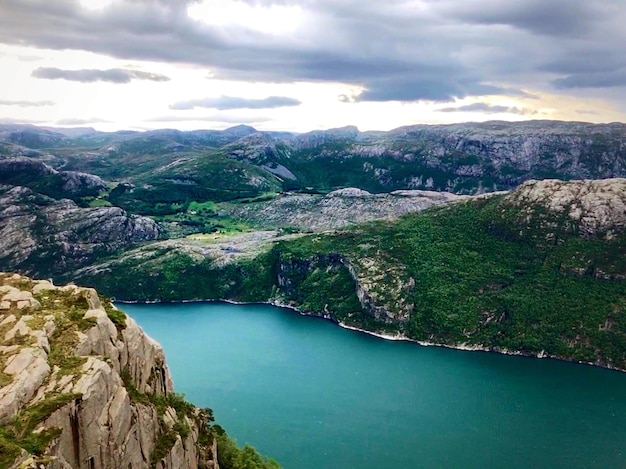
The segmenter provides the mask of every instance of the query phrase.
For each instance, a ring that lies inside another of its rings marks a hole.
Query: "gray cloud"
[[[133,80],[144,80],[160,82],[167,81],[171,79],[164,75],[129,69],[109,69],[105,70],[91,69],[67,70],[50,67],[41,67],[36,69],[32,72],[32,76],[36,78],[47,79],[61,79],[65,80],[85,83],[104,82],[123,84],[129,83]]]
[[[0,106],[6,106],[29,107],[40,107],[51,106],[55,104],[53,101],[45,100],[39,101],[17,100],[0,100]]]
[[[564,77],[556,79],[552,82],[556,88],[562,89],[583,88],[605,88],[626,86],[626,68],[622,68],[617,70],[606,72],[595,72],[574,74]]]
[[[38,56],[30,55],[21,55],[17,57],[18,59],[19,60],[25,62],[34,62],[43,60],[43,58]]]
[[[77,0],[3,0],[0,9],[0,42],[55,49],[80,49],[124,59],[161,61],[207,67],[216,78],[273,82],[314,81],[347,83],[365,88],[360,101],[415,100],[449,101],[453,97],[496,95],[521,95],[520,88],[548,91],[557,89],[582,90],[591,86],[608,88],[622,85],[618,79],[601,81],[599,74],[618,69],[626,63],[626,29],[622,26],[626,18],[626,4],[621,0],[425,0],[420,8],[406,0],[377,1],[373,0],[244,0],[255,5],[297,5],[304,9],[305,21],[288,39],[277,34],[266,34],[235,26],[211,26],[190,18],[186,8],[192,1],[144,0],[118,0],[106,9],[94,11],[81,9]],[[125,83],[130,79],[155,79],[146,77],[117,76],[108,80]]]
[[[272,96],[261,99],[250,99],[238,97],[224,96],[223,95],[217,98],[213,98],[195,99],[178,102],[170,105],[170,109],[177,110],[188,110],[196,108],[214,108],[220,110],[247,109],[266,109],[284,107],[297,106],[301,104],[301,101],[290,97]]]
[[[443,1],[447,6],[448,13],[463,20],[486,25],[499,25],[510,26],[538,34],[550,36],[578,36],[589,31],[596,22],[601,21],[604,14],[603,9],[598,7],[599,2],[575,0],[508,0],[504,2],[500,0],[469,0],[464,2],[454,1]]]
[[[507,113],[522,115],[532,114],[533,111],[516,107],[510,107],[498,105],[492,105],[480,102],[456,107],[449,107],[438,109],[438,112],[479,112],[488,114]]]

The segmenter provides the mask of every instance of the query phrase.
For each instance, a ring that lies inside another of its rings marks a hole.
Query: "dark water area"
[[[184,304],[120,305],[144,330],[163,345],[176,387],[195,405],[213,408],[217,420],[240,444],[247,443],[275,459],[286,469],[409,468],[530,468],[626,468],[626,373],[557,361],[428,347],[411,343],[389,341],[341,328],[330,322],[267,305],[234,305],[223,303],[190,303]]]

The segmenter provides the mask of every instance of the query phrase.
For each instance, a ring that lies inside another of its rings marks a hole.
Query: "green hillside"
[[[90,282],[121,300],[153,299],[227,298],[250,301],[274,299],[291,304],[308,313],[326,316],[367,330],[404,335],[421,341],[550,355],[626,369],[626,234],[622,204],[626,193],[624,179],[585,183],[528,183],[513,193],[462,202],[405,216],[394,222],[374,222],[339,232],[309,235],[279,242],[251,260],[228,264],[171,250],[167,256],[129,257],[90,277],[80,278],[82,282]],[[560,194],[570,196],[569,203],[559,209],[549,205]],[[574,220],[568,211],[579,204],[581,217]],[[531,199],[537,192],[544,197],[532,203]],[[621,207],[607,215],[605,207]]]

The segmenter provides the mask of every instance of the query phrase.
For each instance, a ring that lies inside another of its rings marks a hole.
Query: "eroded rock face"
[[[48,277],[61,273],[67,273],[92,261],[97,258],[159,237],[160,232],[157,224],[149,218],[130,215],[118,207],[96,208],[81,208],[68,199],[57,200],[38,194],[27,188],[0,185],[0,261],[5,269],[20,270],[28,274]]]
[[[15,463],[10,467],[44,467],[53,469],[138,468],[154,467],[172,469],[203,467],[217,467],[217,462],[207,459],[208,454],[216,454],[215,448],[204,448],[197,445],[203,422],[202,412],[190,406],[182,407],[174,405],[172,379],[161,347],[144,333],[132,319],[102,303],[95,290],[73,286],[57,287],[46,281],[32,281],[25,277],[0,273],[0,299],[9,306],[0,312],[0,422],[12,436],[9,446],[15,444]],[[30,454],[19,444],[29,432],[42,435],[38,454]],[[29,301],[28,305],[19,308],[20,301]]]
[[[356,296],[364,312],[383,322],[406,322],[415,306],[410,299],[415,283],[400,267],[390,270],[381,269],[380,264],[371,258],[366,258],[351,260],[340,254],[329,255],[317,255],[307,259],[281,259],[277,266],[277,282],[279,287],[288,297],[297,298],[301,296],[300,284],[305,277],[317,269],[327,270],[345,268],[349,273],[354,283]],[[333,305],[327,305],[324,311],[303,311],[308,314],[334,319],[333,312]],[[387,282],[381,282],[382,277],[387,278]]]

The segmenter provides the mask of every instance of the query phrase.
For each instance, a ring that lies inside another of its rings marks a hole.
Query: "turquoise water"
[[[277,460],[285,469],[410,468],[529,468],[601,468],[626,467],[626,374],[583,365],[478,352],[466,352],[379,339],[359,332],[345,330],[328,321],[298,315],[291,311],[264,305],[232,305],[217,302],[167,305],[121,305],[149,334],[163,344],[177,389],[196,405],[213,408],[217,421],[241,443],[247,442]]]

